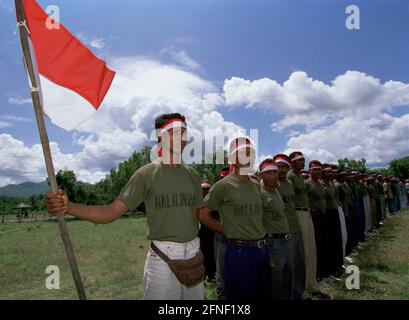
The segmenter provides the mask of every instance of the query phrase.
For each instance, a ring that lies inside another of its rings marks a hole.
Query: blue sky
[[[349,144],[342,143],[339,153],[327,147],[328,141],[314,138],[323,127],[322,135],[330,135],[335,143],[341,134],[339,120],[356,118],[353,105],[350,112],[343,110],[324,122],[317,122],[306,128],[303,122],[272,132],[271,124],[296,113],[296,105],[288,101],[288,112],[276,112],[287,107],[268,106],[265,102],[265,94],[258,96],[260,90],[256,81],[265,78],[282,85],[295,72],[303,72],[310,78],[330,86],[333,80],[351,70],[379,80],[379,90],[389,79],[403,85],[402,89],[384,94],[391,97],[402,93],[402,99],[385,98],[385,106],[379,106],[367,114],[370,118],[380,120],[375,124],[368,124],[368,136],[380,130],[381,124],[399,128],[408,134],[404,123],[408,112],[409,5],[408,1],[353,1],[360,9],[360,30],[348,30],[345,26],[345,9],[351,2],[345,1],[151,1],[82,0],[78,1],[38,0],[40,6],[57,5],[60,9],[60,22],[75,35],[81,35],[87,41],[98,38],[103,44],[102,48],[89,47],[101,58],[110,60],[116,57],[144,57],[165,65],[182,63],[174,56],[182,51],[187,58],[179,67],[213,85],[215,94],[228,94],[224,87],[225,81],[234,77],[254,83],[251,100],[237,99],[232,103],[227,101],[216,107],[224,120],[245,128],[259,128],[259,153],[266,155],[305,146],[311,157],[322,157],[322,160],[333,161],[342,154],[352,157],[359,157],[359,152],[350,152],[351,148],[355,150],[364,150],[369,143],[375,152],[361,152],[373,166],[380,166],[395,158],[409,154],[408,148],[396,137],[393,127],[385,142],[397,151],[376,158],[376,153],[382,151],[381,147],[373,142],[356,141],[353,137],[347,138]],[[27,84],[21,60],[21,52],[15,25],[14,8],[10,7],[11,1],[0,0],[0,135],[12,135],[12,144],[23,146],[11,148],[13,157],[18,157],[18,147],[32,155],[32,146],[39,142],[31,106],[27,102],[20,105],[9,102],[12,98],[29,99]],[[82,151],[85,145],[78,145],[76,138],[86,133],[66,132],[47,121],[49,137],[58,144],[61,155],[76,154]],[[13,167],[0,170],[0,176],[11,183],[27,179],[38,180],[41,175],[40,167],[34,174],[19,175]],[[312,104],[309,115],[316,117],[328,111],[320,103]],[[96,170],[101,174],[104,168],[94,168],[86,163],[80,167],[90,174]],[[366,101],[358,115],[365,116]],[[362,93],[377,88],[362,86]],[[0,156],[6,162],[12,160],[4,153]],[[297,138],[290,141],[289,135],[293,130]],[[312,141],[320,141],[322,148],[312,145]],[[118,162],[120,158],[112,158],[112,165]],[[239,88],[235,87],[233,95],[237,96]],[[361,148],[353,148],[362,143]]]

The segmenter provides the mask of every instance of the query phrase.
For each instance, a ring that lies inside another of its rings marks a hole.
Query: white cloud
[[[105,46],[106,48],[106,45],[103,39],[99,38],[94,38],[96,39],[93,39],[89,42],[90,46],[97,49],[98,50],[102,50]]]
[[[33,120],[31,119],[22,117],[7,115],[2,115],[4,116],[0,116],[0,128],[5,128],[10,127],[12,126],[14,122],[30,122]]]
[[[196,69],[200,68],[200,65],[194,60],[189,56],[185,50],[180,50],[182,51],[176,52],[173,55],[174,59],[183,65],[191,69]]]
[[[295,137],[290,138],[287,143],[287,153],[296,150],[303,150],[309,158],[316,158],[323,161],[335,162],[340,158],[358,159],[365,158],[370,166],[383,166],[393,159],[402,157],[409,154],[409,114],[399,117],[394,117],[387,114],[380,114],[380,115],[366,119],[351,117],[346,117],[332,124]]]
[[[8,134],[0,134],[0,148],[4,156],[0,156],[0,187],[12,183],[14,184],[26,181],[40,182],[44,180],[47,174],[46,171],[41,144],[35,144],[32,146],[26,146],[23,141],[17,139]],[[67,153],[63,153],[56,142],[50,142],[50,145],[55,171],[62,170],[73,170],[77,175],[78,179],[93,183],[103,179],[107,172],[95,170],[90,167],[90,163],[84,160],[79,154]]]
[[[216,89],[211,83],[187,71],[171,65],[165,65],[153,60],[142,57],[128,57],[124,58],[112,59],[109,64],[117,73],[116,78],[103,104],[94,117],[77,128],[76,138],[78,143],[84,145],[82,153],[84,157],[96,159],[105,165],[99,168],[106,170],[112,167],[113,159],[117,162],[128,157],[131,152],[150,142],[150,133],[154,128],[153,123],[156,116],[163,113],[179,112],[186,115],[190,133],[196,137],[200,132],[211,131],[213,136],[226,134],[233,134],[239,127],[232,123],[225,121],[220,113],[215,110],[216,106],[223,102],[219,95],[215,93]]]
[[[176,49],[174,45],[171,45],[161,50],[161,55],[168,55],[176,62],[181,66],[189,70],[196,70],[201,69],[201,67],[199,63],[189,56],[189,54],[184,50]]]
[[[391,80],[382,84],[379,79],[358,71],[348,71],[338,76],[328,85],[321,81],[310,78],[305,72],[299,71],[292,73],[289,78],[282,85],[274,80],[266,78],[251,81],[236,77],[224,81],[224,97],[228,106],[243,106],[249,108],[257,107],[265,109],[285,117],[281,120],[272,124],[273,131],[281,131],[294,125],[305,125],[311,127],[344,117],[353,115],[366,117],[376,115],[383,111],[388,111],[397,106],[409,105],[409,84]]]
[[[16,105],[31,104],[32,102],[33,101],[29,98],[13,97],[9,97],[7,103],[8,101],[8,104]]]
[[[1,119],[17,122],[32,122],[33,120],[34,119],[22,117],[9,115],[3,115],[5,116],[0,116]]]
[[[78,33],[76,36],[78,40],[80,40],[85,46],[89,46],[100,51],[101,50],[105,48],[106,48],[106,44],[103,38],[96,38],[90,39],[82,33]]]
[[[409,154],[409,114],[399,117],[394,117],[387,114],[396,107],[409,106],[409,84],[391,80],[382,83],[379,79],[361,72],[349,71],[338,76],[329,84],[310,78],[305,72],[299,71],[291,74],[288,80],[281,84],[274,80],[266,78],[251,81],[236,77],[225,80],[223,96],[227,106],[233,107],[256,108],[262,108],[284,117],[270,125],[273,131],[279,132],[294,126],[304,126],[304,132],[289,130],[286,152],[301,150],[305,152],[310,159],[314,158],[324,161],[336,162],[338,158],[345,157],[356,159],[364,157],[371,166],[379,166],[386,165],[391,160]]]
[[[143,57],[124,57],[110,59],[107,64],[118,73],[103,103],[93,117],[77,128],[73,136],[74,142],[83,149],[75,153],[63,153],[55,142],[51,143],[52,147],[52,154],[56,170],[66,168],[73,170],[81,180],[91,182],[99,181],[108,173],[111,168],[129,157],[133,151],[140,149],[143,145],[152,144],[149,137],[153,127],[154,118],[161,113],[170,112],[180,112],[187,117],[189,131],[193,136],[206,131],[211,136],[233,135],[240,127],[231,122],[225,121],[222,115],[215,108],[223,102],[216,88],[208,81],[188,71],[173,65],[166,65],[154,60]],[[0,165],[5,164],[0,171],[0,181],[11,181],[15,183],[28,180],[35,181],[42,181],[46,175],[40,145],[28,146],[9,135],[2,134],[0,138],[1,149],[5,151],[1,159]],[[65,103],[71,105],[77,103],[73,97]],[[43,91],[49,90],[46,82],[42,84]]]
[[[12,125],[10,123],[6,122],[0,120],[0,128],[4,128],[9,127]]]
[[[295,72],[282,84],[267,78],[251,81],[235,77],[226,80],[222,93],[210,82],[189,71],[186,67],[167,64],[141,56],[133,57],[115,57],[108,60],[108,64],[117,74],[110,90],[95,116],[77,128],[73,135],[74,143],[82,147],[81,151],[74,153],[63,153],[55,142],[51,143],[56,170],[66,168],[73,169],[81,180],[91,182],[99,181],[111,168],[129,157],[132,152],[150,143],[150,134],[153,129],[153,120],[157,115],[167,112],[179,112],[186,115],[190,133],[194,136],[205,133],[211,136],[232,136],[241,128],[234,123],[225,121],[218,107],[223,106],[255,108],[263,108],[284,118],[272,124],[272,129],[279,132],[294,126],[306,126],[306,130],[289,130],[286,152],[299,149],[305,152],[308,158],[334,162],[340,157],[357,158],[365,157],[370,165],[384,165],[392,159],[408,154],[409,116],[396,117],[386,114],[396,106],[409,105],[409,85],[398,81],[381,82],[373,77],[356,71],[349,71],[335,78],[330,85],[310,78],[303,72]],[[9,135],[3,134],[0,138],[0,148],[5,151],[0,159],[0,179],[3,184],[7,181],[20,182],[28,180],[41,181],[45,176],[44,162],[40,145],[28,146]],[[69,98],[67,105],[74,105],[77,100]],[[45,82],[42,90],[48,90]]]

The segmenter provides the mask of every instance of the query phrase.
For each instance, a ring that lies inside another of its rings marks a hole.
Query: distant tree
[[[223,159],[226,163],[225,158],[226,160],[226,153],[224,150],[220,149],[215,153],[211,155],[208,155],[208,160],[208,164],[204,163],[198,164],[194,164],[193,166],[198,172],[201,175],[202,179],[207,179],[212,184],[213,184],[219,180],[219,175],[220,171],[225,164],[224,163],[220,164],[221,163],[217,164],[216,165],[217,159]]]
[[[395,159],[393,160],[389,163],[391,172],[393,176],[408,178],[409,176],[409,156],[399,159]]]
[[[93,191],[90,191],[88,194],[87,204],[90,205],[95,205],[99,204],[98,202],[98,198],[97,194]]]
[[[368,172],[368,170],[366,167],[366,159],[364,158],[362,158],[358,160],[351,160],[347,158],[343,158],[345,159],[338,159],[338,165],[339,169],[343,171],[354,170],[361,172]]]
[[[38,195],[37,196],[37,206],[39,211],[41,211],[46,210],[45,199],[45,198],[44,194],[40,194]]]
[[[94,191],[97,196],[97,200],[96,200],[99,204],[108,203],[112,202],[120,192],[125,185],[129,180],[135,171],[146,164],[150,163],[150,157],[151,147],[147,146],[137,152],[133,152],[129,159],[122,162],[118,165],[118,168],[112,168],[107,176],[96,184]]]
[[[37,196],[35,195],[31,195],[29,198],[29,202],[32,208],[30,208],[34,211],[38,211],[39,209],[39,200]]]
[[[56,179],[58,188],[63,189],[67,194],[70,200],[76,202],[75,185],[77,180],[74,172],[70,170],[62,171],[64,170],[59,170],[56,175]]]
[[[84,204],[87,204],[88,195],[86,190],[82,184],[78,184],[78,183],[74,186],[75,200],[76,202]]]

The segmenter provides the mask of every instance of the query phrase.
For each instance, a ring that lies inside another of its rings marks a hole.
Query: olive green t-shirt
[[[262,185],[261,187],[263,195],[263,208],[264,212],[263,219],[263,223],[267,234],[285,234],[289,233],[289,226],[287,218],[285,212],[285,206],[281,196],[277,189],[273,192],[266,190]]]
[[[340,202],[345,216],[349,216],[350,212],[350,206],[352,202],[351,199],[351,192],[350,188],[345,182],[343,183],[336,181],[335,184],[335,188],[336,186],[339,202]]]
[[[277,189],[280,194],[285,206],[285,212],[288,222],[290,233],[294,233],[299,231],[300,227],[298,219],[295,208],[295,193],[293,187],[293,185],[290,180],[286,179],[286,180],[278,182]]]
[[[148,231],[147,238],[151,240],[169,241],[182,243],[191,241],[198,236],[198,223],[195,211],[196,208],[204,207],[200,176],[196,170],[190,167],[184,165],[174,168],[162,164],[159,158],[153,162],[136,170],[116,199],[124,202],[129,210],[134,210],[141,202],[145,202]]]
[[[396,183],[392,183],[391,185],[391,189],[394,196],[395,197],[400,197],[400,188],[398,184]]]
[[[367,187],[370,199],[374,199],[374,200],[378,199],[378,193],[375,187],[376,186],[371,185],[367,185]]]
[[[292,170],[290,170],[287,176],[288,179],[292,182],[295,194],[295,208],[299,208],[303,207],[308,208],[310,207],[309,199],[306,187],[304,178],[302,176],[298,175]]]
[[[367,191],[367,186],[362,182],[360,182],[361,187],[363,195],[364,196],[369,196],[368,189]]]
[[[222,224],[227,238],[231,239],[246,240],[258,240],[264,238],[265,234],[265,229],[263,225],[263,199],[260,185],[255,181],[251,179],[247,180],[240,180],[236,175],[231,174],[214,184],[204,199],[205,205],[208,208],[219,212]]]
[[[357,200],[358,200],[358,192],[355,182],[353,182],[347,185],[350,187],[351,193],[351,201],[353,202]]]
[[[352,202],[352,191],[350,185],[346,182],[344,182],[343,185],[347,194],[348,194],[350,202],[351,205]]]
[[[377,182],[376,184],[376,188],[379,196],[385,195],[384,194],[383,186],[381,182]]]
[[[367,192],[363,189],[365,189],[363,184],[359,182],[355,182],[355,185],[357,192],[358,199],[363,198],[365,196],[365,192]]]
[[[310,177],[309,179],[305,181],[305,182],[307,189],[309,199],[310,207],[311,210],[321,210],[325,212],[326,208],[326,204],[325,191],[324,187],[321,182],[319,182],[313,181]]]
[[[323,185],[325,189],[326,209],[338,209],[338,197],[336,187],[331,183],[327,183],[329,184],[324,183]]]

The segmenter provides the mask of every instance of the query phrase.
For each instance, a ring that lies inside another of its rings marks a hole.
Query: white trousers
[[[338,207],[339,216],[341,227],[342,241],[343,249],[343,253],[344,263],[345,261],[345,256],[347,240],[347,230],[346,226],[345,217],[343,210],[341,206]]]
[[[180,283],[165,261],[155,254],[151,248],[149,248],[145,265],[144,274],[144,300],[204,300],[204,283],[202,282],[192,287],[186,287]],[[165,254],[171,259],[189,259],[196,255],[200,248],[200,241],[198,237],[188,243],[181,243],[153,240],[154,244]]]
[[[320,292],[318,285],[316,277],[317,269],[317,260],[316,249],[315,234],[313,222],[311,216],[310,211],[297,210],[296,211],[300,226],[302,235],[305,253],[304,257],[305,259],[306,280],[305,287],[305,292],[304,296],[308,296],[309,293]]]

